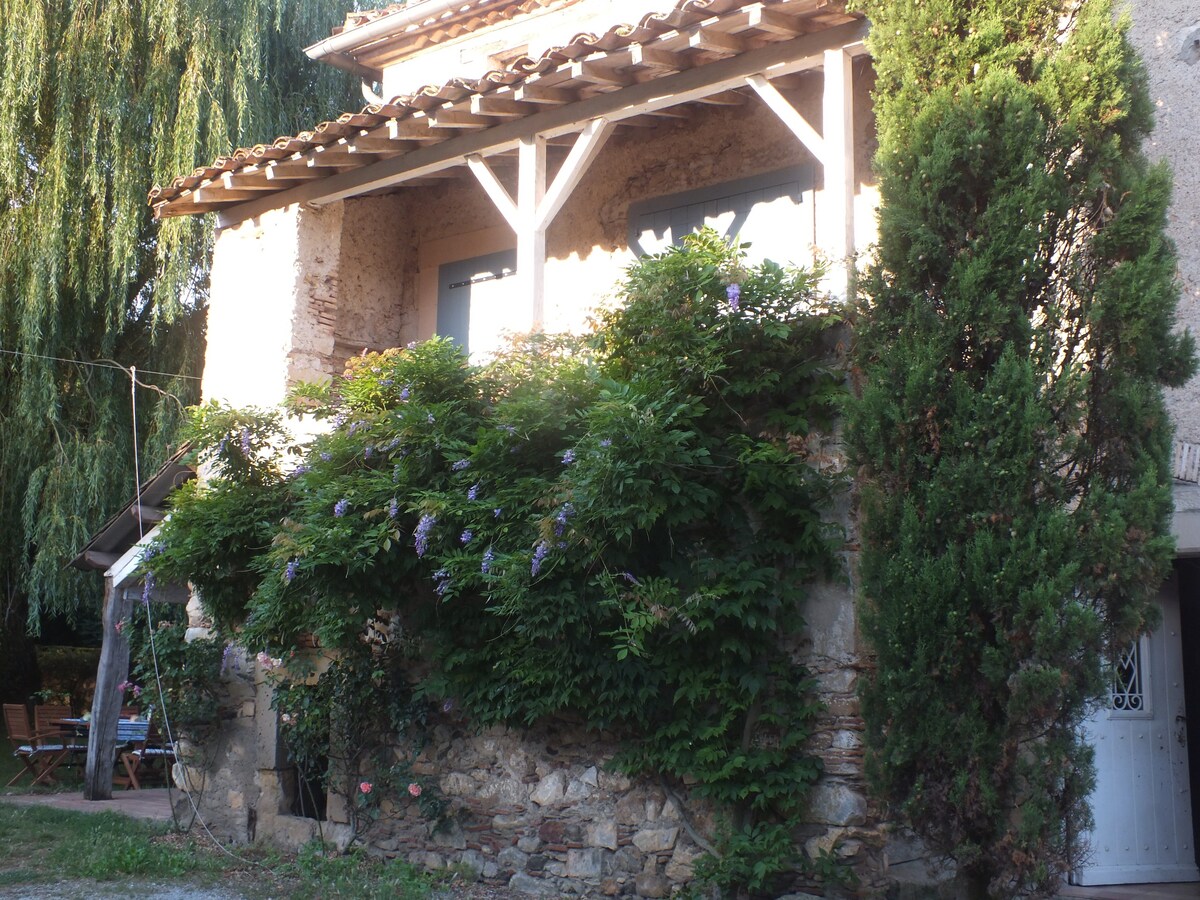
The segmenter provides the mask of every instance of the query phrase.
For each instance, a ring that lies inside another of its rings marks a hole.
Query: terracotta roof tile
[[[711,61],[713,55],[689,45],[687,30],[700,24],[748,36],[759,45],[785,39],[789,36],[764,26],[756,31],[749,23],[747,9],[766,7],[790,17],[804,32],[814,32],[862,18],[847,12],[845,0],[762,0],[757,4],[740,0],[681,0],[669,12],[649,14],[637,23],[618,23],[602,34],[581,33],[562,46],[549,48],[536,57],[520,57],[503,70],[491,70],[476,78],[454,78],[441,85],[427,85],[412,94],[350,112],[294,136],[280,136],[272,142],[239,149],[151,191],[148,198],[157,215],[185,215],[209,211],[214,205],[192,203],[189,195],[199,187],[220,188],[219,176],[265,162],[270,163],[312,152],[336,140],[413,118],[434,125],[439,111],[446,113],[453,105],[491,96],[514,97],[513,88],[526,85],[568,92],[569,96],[582,97],[606,88],[576,77],[569,64],[591,58],[601,62],[611,55],[626,54],[617,63],[630,69],[629,51],[636,44],[669,46],[682,57],[687,54],[687,67]],[[497,0],[477,0],[465,3],[464,8],[479,9],[492,4],[509,11],[519,6],[542,5],[551,0],[527,0],[526,4],[501,3]],[[651,66],[641,75],[642,80],[658,77],[662,73]],[[378,153],[361,153],[363,166],[380,158]],[[400,136],[392,156],[404,152],[406,137]],[[282,179],[279,191],[289,185]]]

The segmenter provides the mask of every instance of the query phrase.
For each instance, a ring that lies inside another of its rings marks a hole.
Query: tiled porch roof
[[[306,183],[374,166],[393,170],[398,157],[416,153],[423,165],[410,173],[415,177],[460,164],[462,159],[424,164],[432,145],[496,129],[498,136],[511,123],[581,103],[579,122],[591,117],[585,101],[713,65],[784,42],[801,40],[841,26],[866,26],[862,16],[847,12],[845,0],[681,0],[670,12],[648,15],[636,24],[617,24],[601,35],[583,34],[534,58],[524,56],[503,70],[492,70],[477,78],[457,78],[338,117],[299,134],[240,149],[148,193],[156,217],[187,215],[225,209],[254,199],[259,209],[271,194],[289,192]],[[745,102],[738,89],[719,87],[706,94],[702,86],[676,101],[729,104]],[[645,105],[649,116],[680,117],[673,94]],[[618,118],[623,125],[645,125],[657,122],[631,108]],[[476,146],[467,152],[494,152]],[[281,196],[279,206],[293,201]]]
[[[448,41],[489,27],[562,1],[558,0],[464,0],[452,9],[444,10],[413,22],[398,33],[379,43],[394,44],[402,41],[409,52]],[[390,5],[380,9],[347,13],[343,26],[332,30],[335,35],[349,33],[362,26],[394,14],[408,13],[417,9],[409,3]],[[365,51],[370,55],[370,47]]]

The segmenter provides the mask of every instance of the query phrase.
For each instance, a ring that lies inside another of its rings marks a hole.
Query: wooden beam
[[[830,291],[838,296],[846,298],[855,245],[854,234],[854,176],[853,87],[853,58],[842,49],[829,49],[824,52],[823,133],[825,150],[824,165],[824,222],[825,248],[833,265],[830,275]]]
[[[350,153],[377,154],[397,154],[411,148],[412,144],[399,140],[394,140],[385,133],[379,134],[372,132],[347,139],[347,148]]]
[[[541,331],[544,319],[545,228],[537,225],[537,212],[542,203],[546,188],[546,143],[543,137],[535,134],[521,140],[518,146],[517,224],[515,228],[517,236],[517,276],[521,290],[519,296],[530,297],[530,322],[532,331]]]
[[[511,227],[516,231],[520,224],[517,212],[517,206],[485,160],[477,154],[472,154],[466,158],[469,169],[475,176],[491,200]]]
[[[361,152],[352,152],[346,145],[339,146],[327,145],[314,149],[309,160],[309,166],[322,166],[339,167],[361,165],[365,165],[378,160],[378,156]]]
[[[522,84],[512,92],[514,99],[520,102],[557,106],[576,102],[579,98],[573,90],[543,85],[537,82]]]
[[[602,116],[615,123],[651,111],[690,102],[746,84],[747,76],[760,73],[772,79],[782,74],[818,68],[822,63],[824,49],[852,47],[865,54],[862,42],[870,27],[864,18],[856,20],[791,40],[777,42],[725,59],[563,105],[553,106],[526,118],[505,122],[483,131],[459,135],[439,143],[325,179],[234,206],[218,213],[217,227],[224,228],[274,209],[296,203],[326,203],[369,192],[461,164],[466,154],[491,154],[514,146],[522,139],[538,133],[548,139],[578,130],[580,122]]]
[[[649,47],[639,44],[635,44],[630,47],[632,65],[674,72],[680,71],[690,67],[691,63],[685,55],[678,51],[664,49],[660,47]]]
[[[592,84],[625,87],[633,83],[633,79],[629,74],[619,71],[611,65],[598,61],[587,60],[583,61],[577,61],[570,64],[571,77]]]
[[[533,226],[544,231],[559,211],[600,151],[612,132],[610,124],[605,118],[596,118],[587,123],[537,207]]]
[[[227,190],[222,184],[211,183],[200,187],[193,191],[194,201],[199,204],[211,203],[230,204],[253,199],[261,198],[261,194],[256,190]]]
[[[773,9],[765,8],[760,5],[748,9],[748,25],[757,30],[789,37],[800,36],[808,32],[802,19]]]
[[[429,128],[483,129],[487,129],[496,123],[492,120],[463,110],[444,109],[428,115]]]
[[[339,170],[335,168],[324,168],[309,165],[309,161],[288,160],[282,163],[277,163],[267,168],[266,175],[268,181],[279,183],[279,187],[286,189],[284,182],[294,181],[298,182],[315,181],[337,174]]]
[[[776,88],[760,73],[746,78],[747,82],[756,92],[764,102],[787,126],[813,156],[824,165],[826,157],[826,146],[825,141],[808,122]]]
[[[273,191],[278,190],[279,186],[268,182],[265,170],[257,167],[248,167],[249,171],[245,169],[234,172],[226,172],[221,177],[222,186],[227,190],[234,191],[240,190],[253,191]]]
[[[132,509],[136,517],[144,524],[157,524],[165,520],[167,513],[164,508],[144,505],[135,505]]]
[[[108,569],[120,559],[120,555],[89,550],[82,553],[82,561],[88,568],[103,571]]]
[[[126,592],[114,587],[112,578],[106,577],[104,606],[102,620],[102,643],[92,704],[83,792],[84,798],[91,801],[111,799],[113,766],[116,747],[116,728],[124,693],[117,686],[127,679],[130,653],[128,626],[134,602],[126,597]]]
[[[388,135],[393,140],[432,141],[440,141],[445,139],[444,135],[431,131],[429,117],[422,116],[396,120],[391,120],[387,123]]]
[[[510,97],[499,97],[488,95],[477,95],[471,98],[470,107],[471,114],[504,118],[521,118],[536,112],[537,107],[530,103],[516,101]]]
[[[689,35],[689,46],[701,50],[726,55],[736,55],[745,52],[748,46],[745,40],[735,35],[710,28],[700,28]]]

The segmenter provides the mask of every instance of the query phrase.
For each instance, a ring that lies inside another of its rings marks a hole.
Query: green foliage
[[[36,684],[22,688],[34,668],[12,630],[38,629],[42,612],[70,614],[80,605],[99,605],[101,580],[66,565],[94,531],[135,492],[134,451],[141,453],[141,475],[150,474],[171,452],[185,405],[197,401],[212,227],[200,216],[153,223],[146,198],[150,185],[184,173],[264,134],[292,133],[336,112],[354,97],[347,75],[308,60],[300,49],[341,22],[345,5],[334,0],[152,0],[143,4],[113,0],[6,0],[0,20],[0,349],[0,513],[6,525],[0,544],[0,693],[22,701]],[[139,368],[138,415],[131,412],[131,377],[108,360]]]
[[[150,705],[156,709],[155,720],[163,725],[162,711],[168,711],[171,729],[181,729],[194,739],[199,740],[211,733],[219,721],[220,678],[225,660],[225,644],[216,638],[185,640],[186,624],[178,621],[172,622],[169,617],[178,618],[178,608],[163,610],[155,603],[151,608],[155,619],[152,632],[144,617],[144,607],[135,609],[135,621],[129,624],[131,668],[129,681],[141,687],[140,704],[144,712]]]
[[[622,766],[689,782],[692,792],[730,808],[739,826],[794,820],[820,767],[803,749],[817,711],[807,672],[795,663],[787,641],[800,630],[806,584],[834,573],[840,533],[825,516],[839,481],[806,459],[810,440],[829,431],[842,390],[834,352],[840,321],[820,306],[813,275],[768,264],[746,269],[739,253],[708,232],[630,269],[620,308],[602,316],[591,339],[533,337],[484,369],[472,368],[450,342],[439,340],[353,359],[331,393],[333,427],[306,448],[304,462],[287,475],[250,486],[245,475],[220,461],[212,482],[183,496],[164,532],[165,551],[152,563],[160,574],[201,583],[203,600],[220,621],[244,621],[237,639],[287,664],[309,633],[352,668],[329,670],[353,681],[354,702],[380,696],[394,664],[417,693],[484,724],[568,715],[627,736]],[[283,497],[274,526],[230,547],[242,517],[273,506]],[[320,694],[327,676],[294,696],[331,710],[338,686]],[[395,664],[363,649],[364,638],[403,649]],[[225,430],[224,451],[240,443],[239,430]],[[322,393],[303,387],[297,400],[309,404]]]
[[[952,855],[976,896],[1009,897],[1051,891],[1079,854],[1074,842],[1087,822],[1092,760],[1078,733],[1089,702],[1101,692],[1100,658],[1142,628],[1170,560],[1169,428],[1161,388],[1182,383],[1193,370],[1191,338],[1172,333],[1176,289],[1173,250],[1163,236],[1168,180],[1137,151],[1150,122],[1139,66],[1106,1],[1088,0],[1060,27],[1060,5],[1024,0],[922,3],[863,2],[876,36],[882,206],[878,258],[863,280],[854,351],[862,382],[849,429],[862,474],[864,624],[879,663],[863,694],[872,775],[882,796],[938,851]]]

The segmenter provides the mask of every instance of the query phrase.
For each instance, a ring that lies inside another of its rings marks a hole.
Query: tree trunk
[[[106,576],[103,624],[103,641],[97,674],[88,744],[88,753],[85,771],[84,797],[89,800],[111,800],[113,768],[116,749],[116,730],[124,694],[117,686],[127,679],[130,649],[128,636],[125,632],[132,608],[132,602],[126,598],[124,588],[114,588],[111,577]]]
[[[5,614],[0,624],[0,702],[27,704],[32,694],[41,688],[41,680],[35,645],[26,630],[25,604],[22,598],[10,597],[5,609]]]

